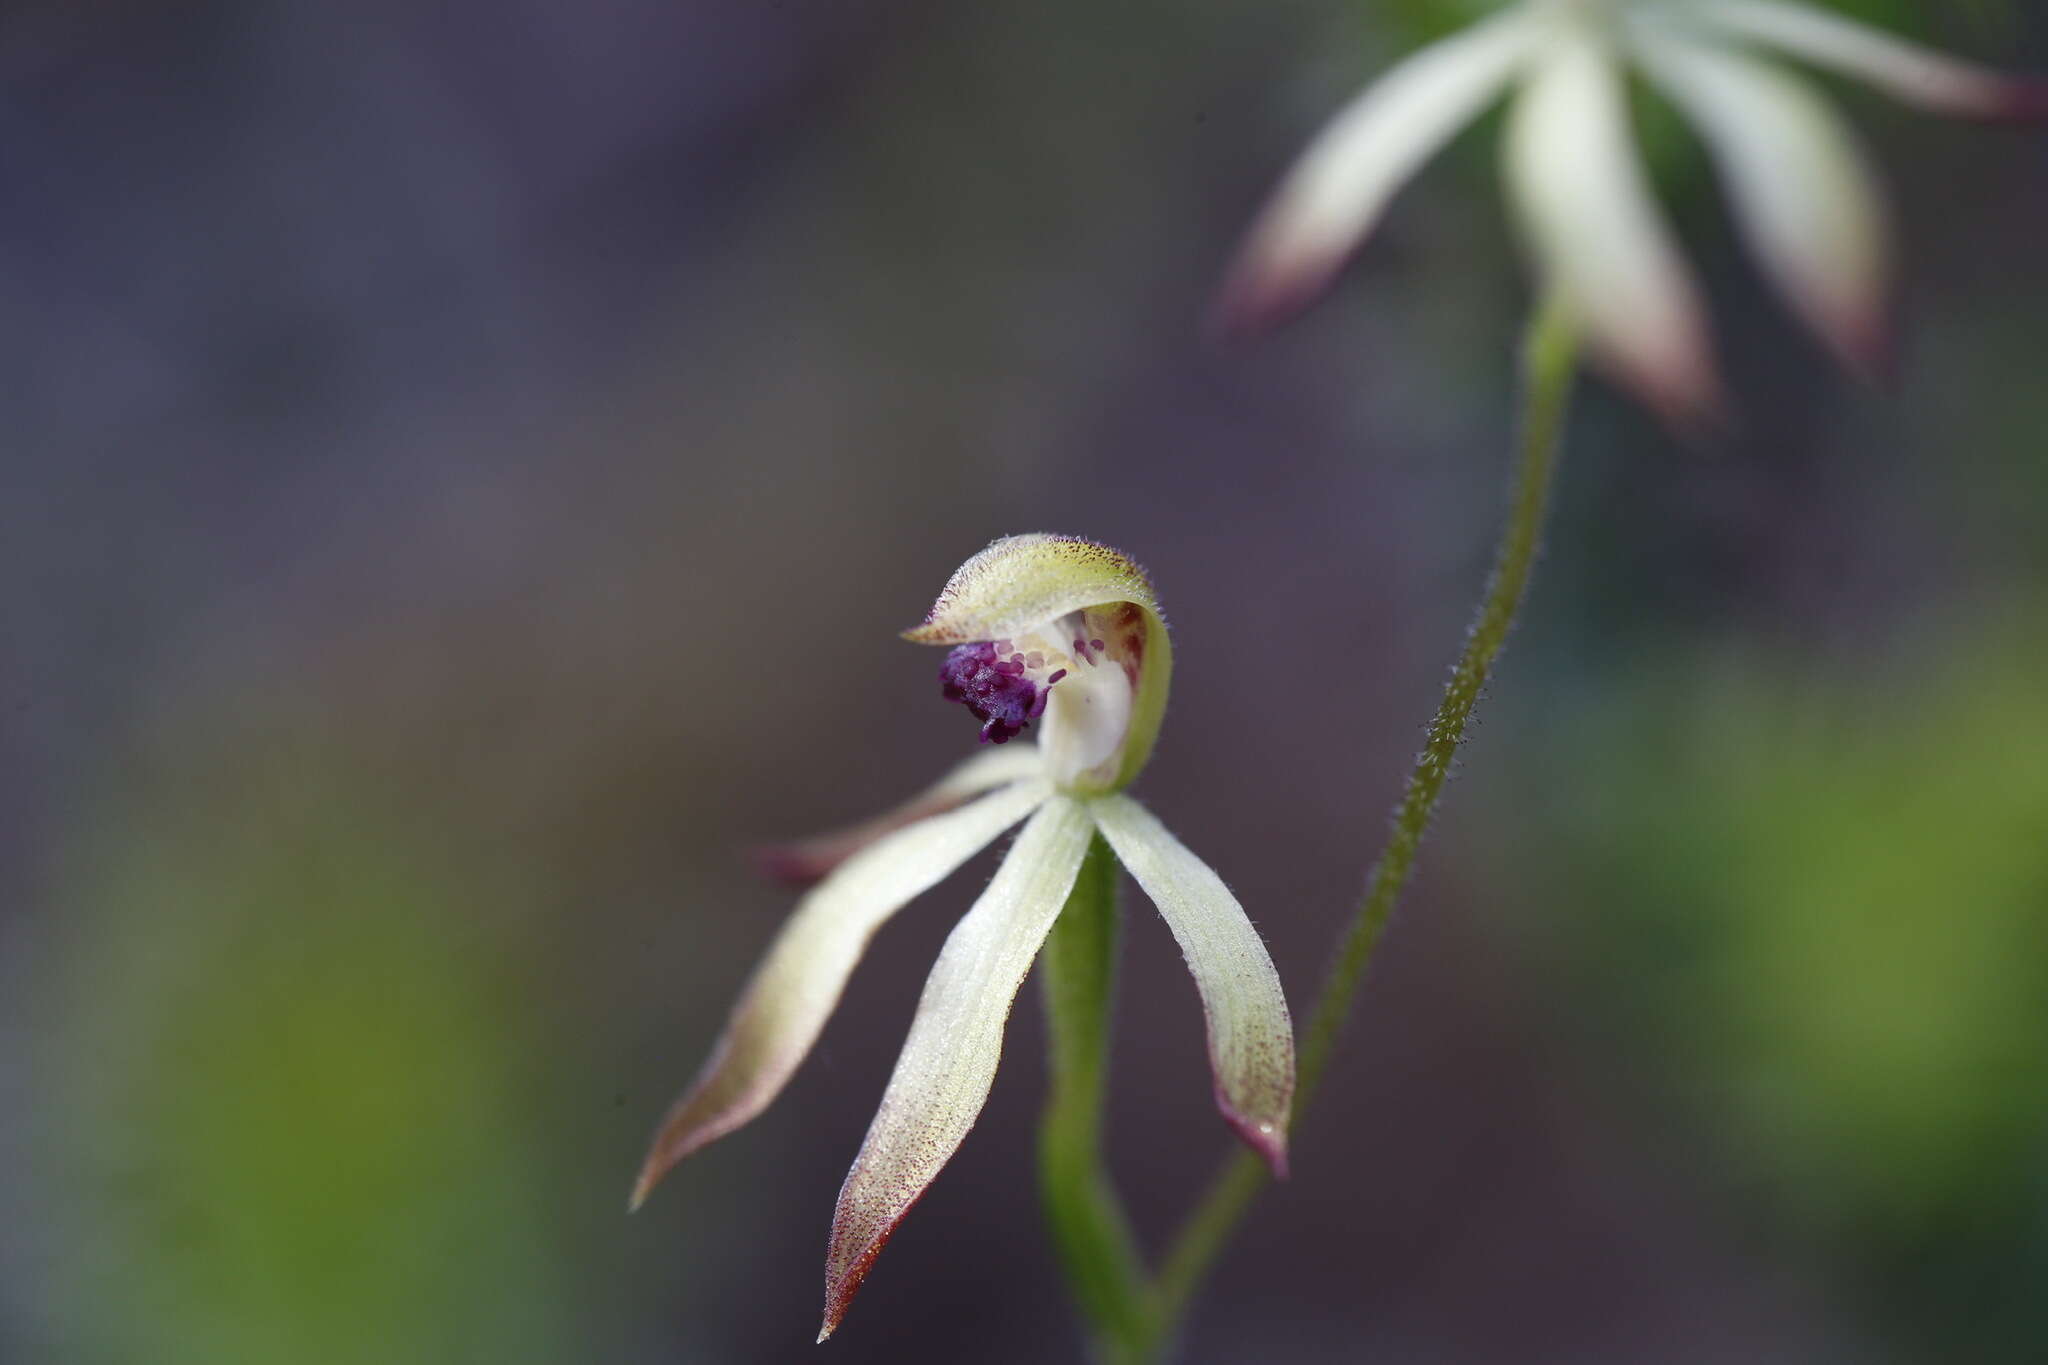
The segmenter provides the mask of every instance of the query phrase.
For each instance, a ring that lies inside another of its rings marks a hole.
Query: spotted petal
[[[697,1080],[667,1114],[651,1146],[633,1192],[632,1205],[637,1208],[663,1174],[694,1151],[746,1123],[773,1100],[811,1048],[873,933],[898,909],[948,875],[1048,798],[1049,784],[1029,780],[887,835],[853,856],[803,898],[755,974]]]
[[[1228,331],[1261,328],[1281,321],[1320,294],[1348,256],[1369,235],[1392,197],[1431,156],[1499,94],[1517,64],[1527,56],[1533,31],[1526,15],[1511,11],[1424,48],[1392,68],[1330,121],[1294,164],[1252,228],[1219,301],[1219,318]]]
[[[1028,822],[985,892],[951,933],[925,986],[909,1036],[871,1127],[841,1190],[830,1237],[822,1341],[835,1330],[884,1244],[972,1127],[987,1097],[1000,1055],[1003,1030],[1016,993],[1071,891],[1093,832],[1086,811],[1072,799],[1056,795]]]
[[[2048,114],[2048,86],[2037,80],[2024,80],[1942,53],[1836,14],[1788,0],[1710,0],[1671,7],[1671,12],[1723,32],[1768,45],[1817,66],[1861,80],[1899,100],[1938,113],[1977,118],[2039,117]]]
[[[843,829],[762,850],[760,861],[766,871],[779,879],[801,885],[816,881],[856,852],[891,831],[953,809],[987,790],[1041,774],[1043,763],[1034,745],[1017,744],[983,751],[957,766],[938,782],[896,808],[876,818]]]
[[[1295,1058],[1291,1018],[1276,971],[1256,930],[1219,876],[1181,843],[1148,811],[1128,796],[1114,795],[1090,802],[1097,825],[1118,858],[1157,907],[1181,949],[1203,1003],[1217,1103],[1228,1123],[1284,1177],[1287,1135],[1295,1076]]]
[[[1876,183],[1847,127],[1804,81],[1767,64],[1704,44],[1683,42],[1647,30],[1639,36],[1638,50],[1652,79],[1699,128],[1727,184],[1739,223],[1773,280],[1854,372],[1873,379],[1885,366],[1885,308],[1890,252]]]
[[[1574,307],[1596,359],[1673,419],[1702,417],[1717,405],[1717,390],[1697,289],[1648,188],[1632,139],[1624,86],[1612,53],[1602,37],[1572,28],[1554,33],[1515,104],[1507,131],[1506,174],[1540,272]]]

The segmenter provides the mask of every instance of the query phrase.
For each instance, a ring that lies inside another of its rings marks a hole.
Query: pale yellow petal
[[[903,905],[945,877],[1049,798],[1049,784],[1029,780],[887,835],[852,857],[802,899],[754,975],[696,1081],[671,1109],[654,1138],[633,1191],[632,1204],[637,1207],[664,1173],[689,1154],[747,1122],[772,1101],[810,1050],[873,933]]]
[[[826,1305],[820,1341],[834,1331],[885,1243],[973,1126],[989,1091],[1000,1058],[1002,1035],[1015,996],[1070,892],[1094,831],[1087,815],[1074,800],[1055,795],[1024,827],[986,891],[950,935],[924,988],[909,1036],[871,1127],[842,1188],[832,1225],[826,1271]]]
[[[1120,862],[1154,903],[1181,948],[1204,1008],[1216,1100],[1227,1122],[1281,1175],[1285,1175],[1288,1128],[1295,1077],[1295,1055],[1291,1019],[1280,980],[1262,941],[1235,897],[1212,869],[1177,840],[1149,811],[1125,795],[1092,799],[1090,812]]]
[[[1044,766],[1035,745],[1015,743],[985,750],[958,765],[941,780],[904,803],[876,818],[836,831],[766,848],[759,853],[762,866],[773,876],[804,886],[821,878],[854,853],[893,830],[952,809],[975,796],[1008,783],[1040,775]]]

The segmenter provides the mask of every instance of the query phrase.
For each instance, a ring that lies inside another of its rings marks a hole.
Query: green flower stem
[[[1577,333],[1567,309],[1552,294],[1530,321],[1523,349],[1524,408],[1512,504],[1482,601],[1394,818],[1390,838],[1370,874],[1363,897],[1342,936],[1318,998],[1302,1031],[1293,1120],[1298,1126],[1321,1083],[1361,979],[1408,880],[1471,715],[1505,643],[1524,597],[1541,541],[1577,362]],[[1163,1261],[1154,1289],[1156,1335],[1148,1345],[1146,1359],[1156,1358],[1171,1346],[1174,1329],[1266,1178],[1263,1163],[1241,1149],[1227,1161],[1185,1223]]]
[[[1120,867],[1099,834],[1093,841],[1073,889],[1038,959],[1048,1022],[1051,1085],[1039,1132],[1039,1172],[1044,1212],[1071,1289],[1087,1323],[1095,1356],[1107,1365],[1135,1360],[1155,1337],[1149,1287],[1133,1234],[1108,1177],[1102,1153],[1103,1107],[1119,925],[1117,897]]]

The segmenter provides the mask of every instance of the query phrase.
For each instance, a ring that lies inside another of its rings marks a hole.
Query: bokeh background
[[[1510,341],[1526,299],[1484,126],[1424,175],[1331,302],[1266,344],[1219,349],[1200,323],[1235,236],[1297,143],[1370,72],[1461,15],[1431,0],[939,4],[908,0],[458,0],[436,5],[18,0],[0,13],[0,610],[0,1360],[28,1362],[743,1362],[810,1359],[827,1217],[939,943],[987,864],[925,897],[883,933],[814,1058],[771,1113],[678,1171],[638,1217],[621,1208],[641,1148],[790,902],[751,871],[752,846],[856,819],[920,786],[967,749],[973,723],[937,698],[932,656],[896,642],[959,560],[997,534],[1045,527],[1109,538],[1150,565],[1178,628],[1175,708],[1143,793],[1250,906],[1298,1003],[1307,1001],[1461,634],[1497,526],[1512,411]],[[1729,440],[1687,447],[1596,384],[1579,406],[1537,591],[1287,1187],[1266,1198],[1196,1315],[1189,1362],[2007,1362],[2048,1359],[2048,135],[1938,123],[1842,92],[1888,171],[1908,263],[1897,387],[1857,391],[1767,298],[1736,246],[1699,150],[1651,113],[1658,176],[1708,280],[1742,419]],[[886,1254],[830,1355],[841,1361],[1044,1362],[1079,1355],[1028,1181],[1042,1035],[1028,991],[983,1123]],[[1156,916],[1131,906],[1113,1156],[1154,1244],[1221,1153],[1190,988]],[[1842,6],[2009,66],[2048,68],[2048,24],[2031,5]]]

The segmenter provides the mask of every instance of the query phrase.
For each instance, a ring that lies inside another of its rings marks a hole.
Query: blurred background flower
[[[1804,78],[1742,47],[1838,70],[1921,108],[1979,119],[2028,117],[2048,110],[2048,86],[1978,66],[1797,0],[1520,0],[1452,37],[1425,45],[1376,77],[1310,140],[1255,221],[1219,299],[1220,322],[1231,333],[1264,330],[1321,297],[1342,265],[1363,246],[1397,194],[1443,144],[1495,103],[1508,107],[1502,162],[1509,198],[1535,275],[1571,306],[1593,360],[1668,416],[1696,422],[1713,415],[1722,397],[1695,280],[1643,180],[1628,81],[1633,66],[1693,125],[1719,165],[1739,227],[1785,299],[1855,373],[1873,381],[1888,368],[1890,253],[1882,194],[1855,136]]]
[[[861,816],[867,791],[910,791],[961,750],[924,653],[893,642],[952,564],[1000,533],[1053,524],[1110,535],[1170,585],[1182,667],[1172,726],[1139,794],[1254,907],[1287,984],[1310,982],[1411,754],[1486,562],[1504,473],[1510,330],[1522,307],[1485,128],[1422,180],[1328,307],[1256,351],[1215,353],[1196,338],[1208,290],[1278,167],[1367,71],[1485,7],[1424,1],[999,6],[631,0],[417,8],[16,4],[0,24],[7,448],[0,511],[0,1359],[40,1361],[778,1360],[807,1349],[827,1209],[969,879],[893,923],[800,1086],[750,1131],[679,1169],[658,1205],[625,1221],[617,1182],[787,907],[735,850]],[[2044,578],[2048,147],[2030,132],[1959,130],[1841,91],[1898,190],[1905,351],[1895,395],[1854,393],[1756,281],[1683,126],[1642,108],[1658,186],[1711,288],[1743,431],[1711,455],[1677,449],[1628,406],[1590,394],[1568,450],[1554,548],[1413,900],[1381,957],[1336,1084],[1197,1319],[1189,1360],[2014,1360],[2048,1345],[2029,1292],[2048,1256],[2048,1098],[2037,964],[2048,895],[2038,856]],[[844,1360],[1066,1359],[1075,1341],[1028,1186],[1039,1023],[1024,1007],[982,1124],[871,1279]],[[1124,1030],[1111,1139],[1138,1221],[1156,1234],[1218,1156],[1194,998],[1159,925],[1132,915],[1124,1011],[1191,1025]],[[2028,6],[1870,3],[1842,11],[2013,69],[2048,67],[2048,30]],[[1317,668],[1285,715],[1260,700],[1307,640]]]

